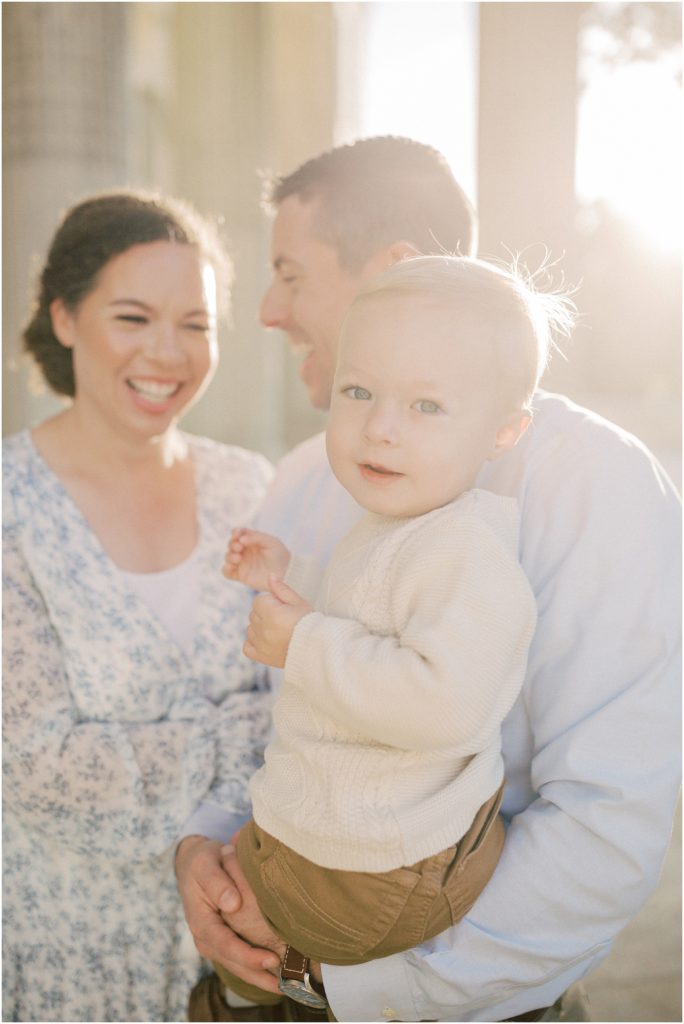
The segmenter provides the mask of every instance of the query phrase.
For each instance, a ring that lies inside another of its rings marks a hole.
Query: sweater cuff
[[[284,577],[284,582],[310,603],[314,603],[322,580],[323,570],[316,560],[309,556],[298,556],[291,559]]]

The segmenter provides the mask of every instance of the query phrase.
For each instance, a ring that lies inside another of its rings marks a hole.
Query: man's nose
[[[289,300],[286,291],[280,282],[274,280],[267,289],[262,298],[259,313],[260,321],[265,328],[285,328],[289,313]]]

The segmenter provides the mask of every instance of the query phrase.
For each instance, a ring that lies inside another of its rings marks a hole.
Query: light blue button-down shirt
[[[385,1020],[388,1006],[398,1020],[487,1021],[504,1019],[549,1004],[608,955],[614,937],[636,913],[655,887],[669,838],[680,776],[680,684],[681,576],[679,499],[658,463],[634,437],[559,396],[538,393],[534,422],[513,452],[483,468],[476,485],[518,498],[522,521],[520,558],[537,598],[539,620],[522,693],[502,728],[507,781],[503,808],[508,825],[505,849],[494,876],[466,918],[442,935],[412,951],[350,968],[324,967],[324,983],[336,1018],[351,1021]],[[326,561],[332,549],[361,511],[330,473],[322,434],[300,445],[281,462],[258,526],[281,537],[292,550]]]

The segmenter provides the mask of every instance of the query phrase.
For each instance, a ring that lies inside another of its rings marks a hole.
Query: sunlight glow
[[[655,62],[640,61],[613,69],[606,68],[594,71],[579,104],[576,182],[578,198],[584,202],[605,201],[623,218],[644,234],[644,239],[661,249],[670,251],[679,248],[682,231],[682,167],[681,90],[667,62],[663,60]]]
[[[474,3],[442,3],[423,0],[419,2],[377,2],[361,6],[367,23],[362,75],[363,89],[360,108],[360,135],[395,134],[407,136],[434,146],[443,153],[471,201],[476,202],[478,6]]]

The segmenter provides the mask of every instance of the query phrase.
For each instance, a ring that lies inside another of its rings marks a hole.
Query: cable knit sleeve
[[[396,553],[381,585],[370,590],[367,600],[375,602],[378,611],[390,624],[389,635],[379,635],[355,620],[332,617],[315,612],[302,619],[295,629],[286,662],[286,679],[305,690],[309,699],[349,733],[401,749],[425,750],[450,747],[465,755],[479,751],[488,742],[512,705],[521,686],[536,619],[534,597],[514,554],[487,523],[469,515],[439,517],[428,530],[415,531]]]

